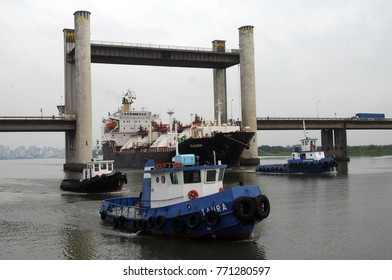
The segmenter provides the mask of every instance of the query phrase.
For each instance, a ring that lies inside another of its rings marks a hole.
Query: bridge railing
[[[90,44],[103,45],[115,46],[136,47],[152,48],[163,49],[184,50],[196,51],[200,51],[213,52],[213,49],[211,48],[191,47],[185,46],[159,45],[157,44],[144,44],[138,43],[118,42],[102,41],[98,41],[92,40]],[[239,53],[239,49],[226,49],[225,53]]]
[[[377,120],[378,121],[383,121],[383,120],[387,121],[391,121],[392,119],[392,118],[377,119],[371,118],[358,118],[354,117],[338,118],[316,118],[302,117],[304,118],[298,117],[291,118],[287,117],[257,117],[256,120],[264,121],[268,120],[279,121],[325,121],[357,121],[355,120],[362,121],[367,121],[365,120],[373,121]]]
[[[71,115],[60,117],[62,116],[56,116],[52,115],[54,116],[0,116],[0,120],[74,120],[76,119],[75,116],[71,116]]]

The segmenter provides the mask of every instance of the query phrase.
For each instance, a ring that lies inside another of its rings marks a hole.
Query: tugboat
[[[145,164],[142,190],[139,197],[127,197],[102,200],[99,212],[104,223],[108,223],[117,228],[143,235],[150,235],[189,239],[231,239],[238,240],[250,238],[255,225],[268,217],[270,210],[270,204],[268,198],[260,190],[258,186],[250,186],[241,185],[225,190],[223,186],[223,179],[226,165],[220,163],[212,165],[198,165],[195,155],[191,154],[178,155],[178,153],[170,163],[155,163],[152,159]]]
[[[63,179],[59,188],[64,191],[80,193],[96,193],[117,192],[122,190],[123,185],[127,183],[127,177],[125,173],[116,171],[115,172],[113,168],[114,164],[113,160],[100,160],[94,161],[87,163],[86,167],[83,171],[83,179]]]
[[[337,163],[335,159],[331,157],[325,157],[324,151],[318,151],[316,143],[317,143],[317,139],[315,138],[308,137],[305,127],[305,121],[304,124],[304,130],[305,138],[300,140],[301,142],[301,147],[295,146],[290,158],[287,163],[281,164],[276,164],[256,165],[256,171],[266,173],[314,173],[327,172],[334,171],[337,166]]]

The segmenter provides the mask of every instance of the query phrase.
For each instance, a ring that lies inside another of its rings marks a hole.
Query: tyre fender
[[[242,196],[235,199],[233,205],[233,211],[235,216],[242,222],[248,222],[254,219],[255,215],[256,208],[252,198],[243,196]]]
[[[264,195],[260,195],[255,198],[255,212],[256,218],[262,220],[268,217],[270,212],[270,203],[268,198]]]

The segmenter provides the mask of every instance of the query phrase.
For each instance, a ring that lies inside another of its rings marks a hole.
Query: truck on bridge
[[[385,114],[379,113],[358,113],[354,116],[358,119],[385,119]]]

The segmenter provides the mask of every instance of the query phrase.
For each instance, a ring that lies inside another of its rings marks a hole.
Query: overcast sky
[[[49,0],[0,0],[1,15],[0,22],[0,116],[40,115],[41,107],[44,115],[57,115],[57,105],[63,102],[64,84],[63,28],[74,28],[74,12],[80,10],[91,11],[91,40],[211,48],[211,42],[217,39],[226,40],[226,49],[238,48],[238,28],[244,25],[254,25],[257,110],[257,117],[316,117],[318,112],[319,117],[350,117],[359,112],[385,113],[387,117],[392,118],[392,2],[388,0],[331,0],[327,1],[305,0],[253,0],[192,1],[182,0],[164,1],[142,0],[99,1],[69,0],[65,1]],[[101,119],[120,105],[121,96],[128,89],[136,92],[136,108],[144,107],[160,115],[163,121],[167,121],[167,109],[174,109],[176,118],[185,123],[190,121],[192,113],[197,113],[207,119],[213,119],[213,77],[211,69],[202,69],[96,64],[92,65],[93,139],[99,139]],[[64,133],[0,133],[0,144],[12,146],[27,145],[64,147]],[[229,117],[240,118],[240,86],[238,65],[227,69],[228,107]],[[348,131],[348,145],[392,144],[392,131]],[[277,145],[295,145],[302,136],[302,131],[278,132],[258,132],[258,144]],[[319,132],[313,131],[312,135],[319,137]]]

